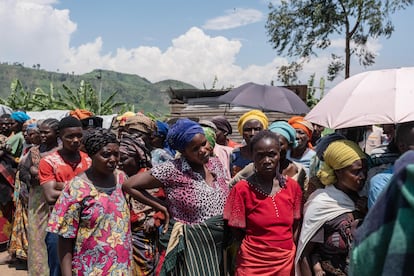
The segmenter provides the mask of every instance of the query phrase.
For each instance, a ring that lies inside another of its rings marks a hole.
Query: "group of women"
[[[178,119],[172,126],[153,121],[140,113],[121,120],[124,133],[117,135],[106,129],[87,130],[82,141],[84,150],[92,160],[90,168],[78,175],[65,186],[48,220],[47,231],[59,235],[59,258],[63,275],[131,275],[224,275],[228,272],[241,275],[346,275],[354,231],[367,211],[358,193],[364,185],[367,167],[366,156],[355,143],[344,139],[331,142],[323,153],[323,164],[317,175],[324,188],[313,192],[305,202],[303,195],[307,191],[309,160],[315,153],[309,142],[312,136],[311,125],[299,116],[288,122],[278,121],[269,124],[265,114],[257,110],[246,112],[239,120],[238,128],[244,143],[235,147],[228,156],[229,164],[214,153],[215,141],[228,146],[228,139],[221,136],[232,131],[222,118],[212,118],[214,124],[205,126],[188,119]],[[43,196],[36,182],[36,166],[42,156],[58,147],[54,122],[45,120],[40,126],[41,145],[33,150],[27,160],[33,184],[30,190],[34,199]],[[31,220],[43,225],[47,223],[47,205],[32,206]],[[30,235],[45,235],[34,230]],[[158,138],[165,138],[165,142],[155,142]],[[169,158],[160,158],[163,154]],[[42,238],[34,237],[38,242]]]

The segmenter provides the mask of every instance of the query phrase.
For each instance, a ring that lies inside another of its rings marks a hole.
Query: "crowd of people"
[[[310,123],[301,116],[293,116],[289,120],[269,122],[267,115],[259,110],[249,110],[238,119],[237,127],[241,140],[236,142],[230,138],[233,128],[225,116],[193,120],[182,118],[165,122],[153,119],[141,113],[127,112],[115,117],[109,129],[102,128],[102,119],[88,111],[76,109],[60,120],[52,118],[37,120],[21,111],[0,115],[0,250],[9,252],[0,264],[27,270],[30,275],[250,275],[407,275],[414,266],[409,260],[414,255],[413,228],[409,220],[413,218],[414,175],[414,122],[381,126],[385,134],[377,145],[367,138],[374,126],[341,129],[324,135],[323,127]]]

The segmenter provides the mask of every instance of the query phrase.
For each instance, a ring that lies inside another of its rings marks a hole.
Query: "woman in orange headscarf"
[[[313,149],[311,142],[313,127],[311,123],[307,121],[301,116],[295,116],[290,118],[288,122],[296,131],[297,147],[293,149],[287,153],[287,158],[292,161],[299,163],[304,166],[306,172],[309,177],[309,171],[310,163],[312,159],[316,153]]]

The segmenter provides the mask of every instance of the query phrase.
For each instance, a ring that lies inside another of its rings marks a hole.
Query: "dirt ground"
[[[27,270],[16,270],[15,267],[7,265],[0,265],[0,275],[3,276],[27,276],[28,274]],[[8,252],[6,251],[4,252],[0,252],[0,260],[8,255]]]

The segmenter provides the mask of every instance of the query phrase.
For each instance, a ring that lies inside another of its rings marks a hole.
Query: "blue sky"
[[[41,68],[52,71],[83,73],[99,68],[140,75],[153,82],[168,79],[176,79],[190,83],[200,88],[211,88],[215,75],[218,80],[217,87],[237,86],[249,81],[269,84],[271,80],[276,80],[276,67],[288,63],[288,58],[278,55],[271,47],[264,27],[268,14],[267,1],[261,0],[158,1],[110,0],[0,0],[0,62],[22,62],[29,67],[33,64],[41,64]],[[356,60],[352,62],[351,75],[366,70],[409,66],[413,66],[414,58],[412,31],[414,24],[414,6],[393,16],[395,31],[391,38],[370,41],[369,47],[377,53],[376,65],[368,68],[360,67]],[[316,73],[318,78],[325,76],[329,53],[334,52],[341,53],[343,49],[343,41],[339,37],[333,41],[332,49],[321,53],[306,66],[300,76],[300,81],[305,84],[310,74]],[[336,84],[328,83],[327,88]]]

